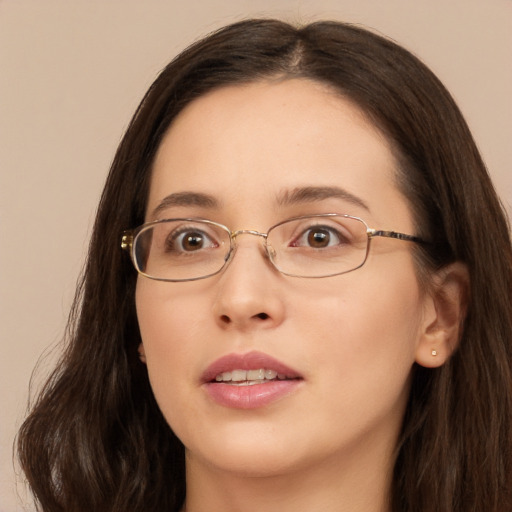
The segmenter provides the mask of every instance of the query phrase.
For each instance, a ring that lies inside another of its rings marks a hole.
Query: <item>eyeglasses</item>
[[[250,230],[231,231],[227,226],[205,219],[185,218],[159,220],[147,223],[123,234],[121,247],[129,251],[133,264],[139,273],[151,279],[174,282],[199,280],[217,274],[230,263],[236,251],[236,238],[242,235],[253,235],[263,238],[263,245],[269,260],[278,271],[287,276],[309,278],[320,278],[340,275],[360,268],[367,261],[371,239],[375,237],[386,237],[416,243],[426,243],[418,237],[397,232],[371,229],[361,218],[342,214],[329,213],[292,218],[281,222],[269,228],[267,233]]]

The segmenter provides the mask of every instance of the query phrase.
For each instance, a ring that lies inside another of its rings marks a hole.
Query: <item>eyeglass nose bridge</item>
[[[232,231],[230,232],[230,236],[231,240],[235,240],[238,236],[244,234],[248,234],[261,237],[264,238],[265,242],[267,241],[268,235],[267,233],[263,233],[253,230],[235,230],[237,231]]]
[[[236,252],[236,238],[240,235],[246,234],[255,236],[263,238],[264,242],[263,247],[265,251],[264,255],[274,264],[275,250],[267,244],[268,238],[268,233],[264,233],[254,230],[245,229],[241,230],[230,231],[231,248],[230,252],[226,258],[225,265],[229,264],[229,263],[233,258]]]

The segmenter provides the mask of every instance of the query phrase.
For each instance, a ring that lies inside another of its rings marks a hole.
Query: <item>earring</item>
[[[433,357],[437,356],[437,352],[434,348],[431,352],[432,356],[435,356]]]

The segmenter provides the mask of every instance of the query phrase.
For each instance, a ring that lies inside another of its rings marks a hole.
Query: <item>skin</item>
[[[168,283],[138,277],[136,303],[143,343],[140,348],[157,401],[166,419],[187,449],[187,512],[208,511],[386,511],[394,453],[407,399],[411,369],[415,361],[431,367],[441,365],[449,354],[447,324],[439,328],[439,308],[432,295],[422,292],[416,277],[410,243],[382,238],[374,239],[366,265],[354,272],[323,279],[302,279],[283,276],[266,260],[259,237],[241,236],[235,258],[220,274],[196,282]],[[163,140],[154,163],[146,220],[177,217],[203,217],[225,224],[231,229],[253,229],[263,232],[278,222],[297,215],[338,212],[362,217],[370,227],[416,234],[408,202],[395,185],[396,162],[388,143],[354,105],[319,84],[304,80],[285,80],[222,88],[192,102],[176,119]],[[214,361],[225,354],[261,351],[298,370],[304,379],[294,392],[267,406],[249,410],[229,409],[212,401],[202,388],[201,373]],[[300,204],[277,205],[276,195],[303,186],[339,186],[360,199],[367,207],[343,198],[323,198]],[[155,211],[165,197],[176,192],[200,192],[214,196],[220,204],[216,208],[194,205],[172,206]]]

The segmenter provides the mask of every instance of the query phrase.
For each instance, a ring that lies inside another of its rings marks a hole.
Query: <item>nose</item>
[[[218,278],[216,295],[213,308],[217,323],[224,329],[237,329],[243,331],[255,329],[264,329],[276,327],[281,324],[284,319],[285,312],[283,282],[284,278],[273,266],[269,260],[264,247],[260,240],[250,237],[242,236],[237,241],[237,247],[231,261]],[[249,231],[239,234],[255,234]]]

